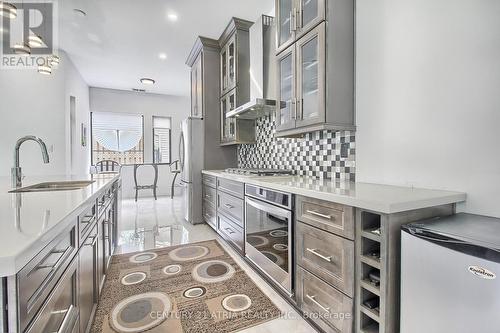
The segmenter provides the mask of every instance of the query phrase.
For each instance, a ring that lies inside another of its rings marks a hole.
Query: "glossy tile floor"
[[[191,225],[183,219],[183,201],[182,196],[177,196],[173,200],[168,197],[159,197],[157,201],[151,198],[142,198],[137,201],[126,199],[122,201],[122,213],[118,233],[119,234],[117,253],[127,253],[161,247],[184,244],[220,238],[207,224],[197,225]],[[244,262],[236,252],[221,240],[220,242],[228,252],[249,276],[275,304],[284,314],[283,318],[276,319],[242,331],[246,333],[269,333],[274,332],[303,333],[316,332],[299,314],[256,273]]]

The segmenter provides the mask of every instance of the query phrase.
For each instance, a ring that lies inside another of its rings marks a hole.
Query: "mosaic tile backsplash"
[[[355,181],[355,132],[345,131],[335,132],[326,130],[309,133],[302,138],[274,138],[275,124],[273,117],[268,116],[256,120],[256,144],[239,145],[238,150],[238,168],[258,168],[289,169],[294,170],[296,174],[324,179],[334,179]]]

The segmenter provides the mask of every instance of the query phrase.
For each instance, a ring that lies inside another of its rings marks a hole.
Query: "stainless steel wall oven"
[[[245,187],[245,243],[246,257],[263,273],[274,282],[290,296],[293,296],[293,274],[292,270],[293,264],[292,258],[293,250],[293,198],[292,194],[281,192],[247,184]]]

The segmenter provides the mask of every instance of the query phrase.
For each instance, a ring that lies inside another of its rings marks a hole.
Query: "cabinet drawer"
[[[326,332],[334,332],[351,333],[353,326],[352,316],[353,308],[353,300],[305,270],[298,266],[297,271],[297,302],[299,307],[306,315]]]
[[[242,254],[244,254],[244,234],[243,229],[234,223],[229,219],[222,214],[218,214],[217,221],[218,219],[218,230],[220,235],[227,241],[232,245]]]
[[[316,227],[341,236],[354,240],[354,208],[326,201],[316,199],[297,196],[296,203],[296,215],[298,220]]]
[[[203,180],[203,184],[204,184],[213,188],[216,188],[216,177],[214,176],[203,174],[202,178]]]
[[[206,200],[204,200],[203,205],[203,216],[206,223],[216,230],[217,228],[217,222],[216,209],[214,205]]]
[[[50,295],[48,295],[42,308],[30,326],[25,332],[28,333],[53,332],[78,332],[79,326],[78,320],[79,316],[78,297],[77,293],[78,273],[77,266],[78,260],[75,258],[69,266],[67,270],[59,281]]]
[[[218,191],[222,191],[235,196],[242,199],[244,198],[244,185],[243,183],[230,180],[221,178],[217,178],[217,189]]]
[[[348,295],[352,297],[354,289],[354,242],[302,223],[298,222],[296,232],[297,263],[304,268],[318,276]]]
[[[49,244],[18,273],[17,277],[19,296],[19,319],[22,332],[24,331],[29,323],[33,318],[44,303],[59,279],[68,266],[77,251],[76,224],[72,224]]]
[[[215,206],[217,197],[216,194],[216,189],[208,186],[207,185],[203,185],[203,199],[208,202]]]
[[[96,210],[96,205],[95,203],[90,206],[86,208],[84,212],[78,216],[78,226],[79,240],[79,244],[81,247],[83,241],[92,228],[93,225],[96,220],[97,211]]]
[[[218,197],[217,203],[217,207],[218,211],[221,211],[230,218],[238,225],[242,228],[244,227],[243,220],[244,202],[243,200],[223,192],[218,191],[217,195]]]

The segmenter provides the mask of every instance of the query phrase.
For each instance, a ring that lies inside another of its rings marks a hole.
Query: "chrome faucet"
[[[22,171],[20,166],[19,155],[20,146],[26,141],[34,141],[38,143],[41,149],[43,161],[45,164],[49,163],[49,157],[46,145],[41,139],[35,136],[24,136],[17,141],[15,146],[14,155],[14,166],[11,170],[12,180],[12,187],[17,187],[17,188],[22,186]]]

